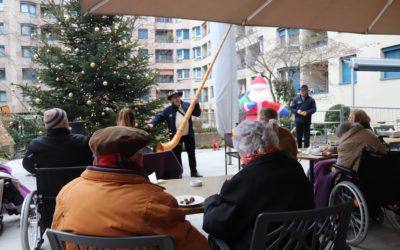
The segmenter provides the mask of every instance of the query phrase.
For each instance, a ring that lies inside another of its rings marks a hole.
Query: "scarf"
[[[244,167],[248,164],[254,159],[265,155],[274,152],[278,151],[281,149],[278,147],[272,146],[264,149],[264,152],[256,152],[243,158],[241,167],[243,168]]]

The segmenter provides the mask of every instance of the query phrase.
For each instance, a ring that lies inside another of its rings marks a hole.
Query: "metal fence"
[[[380,124],[394,125],[397,130],[400,130],[400,107],[375,107],[362,106],[358,106],[353,108],[358,108],[363,110],[368,114],[371,119],[371,124],[372,126]]]

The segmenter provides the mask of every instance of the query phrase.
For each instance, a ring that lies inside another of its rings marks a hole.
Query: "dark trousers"
[[[182,152],[182,144],[183,142],[188,155],[190,170],[192,174],[197,173],[196,165],[195,150],[195,141],[194,137],[193,137],[189,135],[185,136],[182,136],[180,141],[176,147],[172,150],[178,159],[182,166],[181,154]]]
[[[310,144],[310,125],[312,124],[306,123],[296,123],[296,131],[298,148],[303,148],[303,145],[304,147],[304,148],[308,148]],[[303,141],[304,143],[304,145],[302,143]],[[304,141],[303,139],[304,136]]]

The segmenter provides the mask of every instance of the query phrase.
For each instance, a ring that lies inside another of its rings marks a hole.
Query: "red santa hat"
[[[259,75],[252,80],[252,84],[269,84],[269,82],[261,75]]]

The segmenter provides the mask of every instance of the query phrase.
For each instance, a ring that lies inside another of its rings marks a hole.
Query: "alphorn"
[[[176,132],[172,139],[169,142],[157,144],[156,151],[159,152],[165,151],[167,150],[171,150],[176,147],[176,146],[179,142],[182,136],[182,134],[190,118],[198,99],[205,84],[210,74],[214,64],[217,58],[231,29],[233,25],[231,24],[226,32],[222,41],[215,55],[208,68],[196,93],[184,117],[182,122]]]

